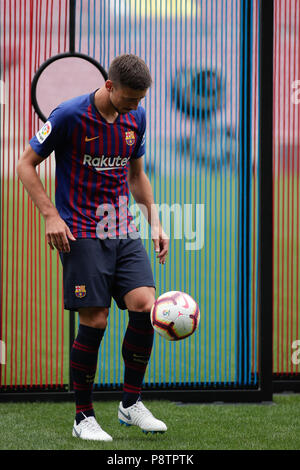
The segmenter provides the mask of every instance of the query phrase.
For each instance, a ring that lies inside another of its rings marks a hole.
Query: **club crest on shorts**
[[[135,141],[135,135],[133,131],[128,131],[126,132],[125,133],[125,138],[126,144],[130,146],[134,145]]]
[[[76,285],[75,288],[75,293],[76,297],[81,298],[85,297],[86,293],[86,286],[84,285]]]

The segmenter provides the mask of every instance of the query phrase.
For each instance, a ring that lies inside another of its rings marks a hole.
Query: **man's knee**
[[[107,320],[109,312],[109,309],[105,307],[87,307],[89,308],[85,308],[79,309],[79,313],[80,323],[94,328],[105,329],[107,325]]]
[[[140,312],[149,312],[151,309],[155,300],[155,289],[151,287],[142,287],[133,290],[128,293],[124,298],[126,305],[128,310]]]

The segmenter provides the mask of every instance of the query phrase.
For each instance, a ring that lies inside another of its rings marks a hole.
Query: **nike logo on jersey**
[[[85,142],[88,142],[98,139],[100,136],[89,138],[86,136],[85,138]]]

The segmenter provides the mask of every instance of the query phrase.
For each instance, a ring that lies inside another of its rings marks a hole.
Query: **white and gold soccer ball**
[[[154,303],[151,310],[151,320],[154,330],[167,340],[174,341],[180,340],[186,338],[194,333],[199,324],[200,318],[200,310],[198,305],[193,298],[184,292],[176,291],[169,291],[158,297]]]

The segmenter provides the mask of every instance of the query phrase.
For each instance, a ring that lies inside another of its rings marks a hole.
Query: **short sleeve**
[[[50,115],[47,121],[31,139],[29,143],[33,149],[40,157],[45,158],[49,156],[53,151],[59,147],[65,142],[68,132],[68,120],[63,106],[58,106]]]
[[[141,107],[139,108],[140,112],[140,119],[138,133],[138,138],[136,146],[132,155],[132,158],[136,158],[137,159],[141,157],[145,154],[146,138],[145,139],[146,127],[146,121],[145,110]]]

